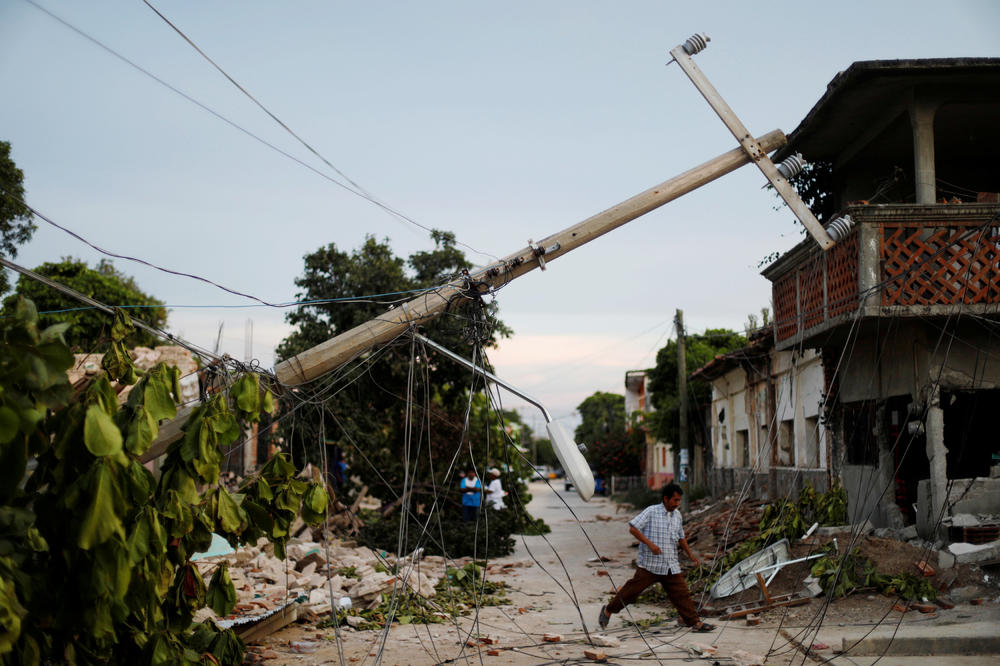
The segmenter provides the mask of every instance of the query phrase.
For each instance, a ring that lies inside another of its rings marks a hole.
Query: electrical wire
[[[408,222],[428,232],[433,233],[433,229],[417,222],[411,218],[384,203],[376,198],[348,176],[314,148],[231,76],[176,25],[147,0],[142,0],[145,4],[232,84],[258,107],[316,157],[350,184],[348,190],[382,209],[399,220]],[[456,240],[456,243],[476,253],[499,261],[498,257],[478,250],[466,244]]]

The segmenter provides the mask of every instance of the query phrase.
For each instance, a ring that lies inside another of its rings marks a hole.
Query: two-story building
[[[859,61],[833,78],[825,93],[774,157],[778,161],[797,152],[818,165],[810,176],[824,194],[825,225],[839,218],[840,240],[826,253],[808,238],[765,269],[762,274],[772,282],[775,350],[800,354],[816,349],[822,358],[825,412],[819,416],[829,430],[831,471],[846,483],[851,519],[893,526],[916,523],[922,536],[940,534],[941,519],[958,512],[1000,512],[1000,479],[988,477],[1000,454],[996,417],[1000,408],[1000,187],[1000,58]]]

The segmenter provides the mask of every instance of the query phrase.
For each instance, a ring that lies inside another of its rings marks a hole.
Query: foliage
[[[823,493],[817,493],[811,485],[804,485],[795,502],[781,499],[764,506],[760,522],[758,535],[745,540],[727,553],[719,565],[712,568],[711,574],[703,577],[703,571],[689,572],[687,577],[690,585],[701,581],[706,587],[713,584],[723,574],[745,558],[782,539],[794,540],[805,533],[815,521],[823,525],[842,525],[846,520],[846,492],[836,479],[830,489]]]
[[[12,258],[17,257],[17,246],[27,242],[31,237],[36,228],[32,222],[32,212],[21,202],[26,199],[23,184],[23,173],[11,159],[11,147],[8,141],[0,141],[0,256]],[[10,286],[6,270],[0,268],[0,295],[6,293]]]
[[[643,455],[645,443],[645,430],[641,428],[636,428],[629,432],[619,431],[609,433],[589,444],[585,456],[590,464],[598,473],[606,478],[612,475],[625,476],[637,476],[642,474]]]
[[[141,306],[129,308],[130,315],[160,329],[167,323],[167,312],[162,302],[140,290],[133,278],[119,272],[111,262],[103,260],[93,269],[79,259],[67,258],[57,263],[45,263],[35,268],[35,272],[74,289],[102,303],[113,305]],[[19,296],[33,301],[37,309],[51,313],[39,315],[39,326],[44,327],[63,323],[70,324],[63,336],[69,345],[86,353],[105,351],[112,337],[108,329],[109,317],[101,310],[81,308],[79,302],[35,280],[22,276],[18,281],[14,295],[7,299],[4,308],[5,313]],[[153,335],[141,329],[131,331],[124,341],[127,347],[154,345],[158,341]]]
[[[474,562],[470,562],[461,568],[447,567],[445,576],[435,587],[435,597],[428,599],[403,586],[394,593],[383,593],[379,605],[373,609],[339,610],[337,621],[343,623],[348,616],[361,617],[364,621],[357,626],[359,630],[382,629],[390,619],[401,624],[438,624],[460,615],[468,615],[477,607],[496,606],[510,603],[506,598],[506,584],[501,581],[486,580],[483,566]]]
[[[541,466],[558,467],[559,463],[558,458],[554,450],[551,440],[547,438],[534,437],[535,464]]]
[[[597,441],[625,432],[625,399],[623,395],[601,391],[597,391],[578,405],[576,409],[580,414],[582,419],[574,434],[576,442],[585,444],[588,448]]]
[[[458,521],[461,497],[457,488],[464,469],[474,464],[482,478],[490,465],[504,469],[503,487],[512,495],[527,497],[525,481],[531,472],[528,460],[513,446],[505,427],[517,423],[527,437],[529,432],[515,411],[495,409],[482,391],[482,381],[460,365],[406,337],[373,352],[361,370],[313,382],[307,389],[322,397],[281,426],[280,436],[298,460],[321,461],[320,438],[339,447],[349,468],[346,493],[367,484],[370,495],[382,501],[381,517],[366,527],[366,539],[379,547],[396,551],[400,514],[414,518],[406,530],[407,538],[436,549],[462,544],[462,553],[473,543]],[[434,250],[414,253],[406,260],[395,255],[388,243],[368,236],[360,248],[346,252],[331,244],[306,256],[304,274],[296,280],[299,300],[309,302],[286,316],[295,329],[279,346],[278,356],[285,359],[384,313],[385,304],[366,299],[347,303],[330,299],[353,299],[359,295],[384,294],[434,288],[460,276],[471,265],[455,245],[454,234],[434,231]],[[456,295],[444,316],[420,322],[425,336],[460,355],[485,366],[484,352],[510,331],[496,318],[497,304]],[[497,520],[491,523],[489,552],[507,552],[511,521]],[[421,527],[433,511],[436,515],[426,531]],[[392,300],[411,298],[413,294],[401,294]]]
[[[243,424],[257,420],[270,399],[254,374],[238,378],[228,396],[221,393],[193,410],[181,437],[168,448],[159,481],[137,459],[155,441],[161,421],[176,416],[179,372],[162,364],[140,375],[123,349],[132,325],[120,310],[110,328],[113,351],[105,356],[105,369],[73,396],[65,373],[73,358],[63,338],[67,322],[39,330],[34,304],[19,297],[0,324],[0,412],[0,568],[0,662],[14,664],[64,663],[241,664],[244,646],[231,631],[221,631],[213,624],[191,625],[194,612],[207,605],[225,615],[237,599],[227,569],[219,567],[207,585],[189,556],[208,548],[214,530],[236,545],[266,534],[278,550],[287,536],[284,512],[297,513],[301,501],[316,491],[286,475],[290,464],[278,457],[268,470],[248,481],[242,501],[219,484],[221,449],[240,438]],[[122,405],[111,381],[132,385]],[[250,496],[262,503],[263,511],[250,510]],[[325,514],[312,502],[313,516]],[[25,480],[30,460],[35,467]]]
[[[831,162],[825,161],[809,162],[799,174],[788,180],[795,189],[803,201],[821,222],[827,222],[836,211],[836,203],[833,191],[833,166]],[[773,208],[779,211],[787,205],[782,201]],[[781,198],[769,183],[767,187],[773,191],[776,198]],[[793,218],[796,224],[800,223],[797,218]],[[804,226],[800,233],[805,233]]]
[[[676,445],[679,439],[679,407],[677,355],[677,342],[672,340],[657,352],[656,366],[649,371],[651,400],[656,410],[649,420],[651,430],[658,440]],[[701,334],[691,334],[686,337],[685,346],[686,371],[689,375],[719,355],[742,348],[746,343],[745,337],[726,329],[709,329]],[[709,425],[705,415],[708,407],[711,403],[711,387],[709,382],[699,379],[688,379],[689,438],[694,446],[705,446],[709,439],[708,431]]]
[[[400,548],[400,512],[395,512],[384,518],[369,514],[359,533],[359,541],[370,548],[398,552],[410,552],[422,546],[427,554],[455,557],[469,556],[495,558],[504,556],[513,552],[515,541],[512,534],[546,534],[550,529],[542,520],[533,518],[516,505],[508,501],[508,507],[499,511],[484,507],[480,512],[478,525],[463,522],[459,510],[446,511],[436,516],[421,516],[410,518],[405,540]]]
[[[878,573],[876,564],[869,558],[861,556],[857,548],[841,555],[836,553],[831,546],[825,556],[816,560],[811,567],[811,574],[816,577],[825,594],[832,598],[842,598],[860,589],[873,588],[889,596],[897,596],[906,600],[914,600],[924,598],[932,600],[936,597],[936,591],[928,579],[907,572],[893,575]]]

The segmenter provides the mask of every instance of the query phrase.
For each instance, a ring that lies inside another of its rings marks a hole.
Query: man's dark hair
[[[679,484],[675,483],[669,483],[662,488],[662,498],[668,498],[673,497],[674,494],[683,495],[683,490]]]

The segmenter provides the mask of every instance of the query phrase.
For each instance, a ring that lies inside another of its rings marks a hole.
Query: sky
[[[752,133],[794,129],[839,72],[858,60],[1000,55],[1000,4],[989,0],[844,2],[519,2],[218,2],[161,0],[152,3],[241,85],[332,164],[378,199],[424,226],[453,231],[476,265],[507,255],[737,146],[732,136],[676,65],[667,66],[669,50],[696,32],[708,33],[712,43],[695,60]],[[9,141],[32,207],[100,247],[205,278],[270,302],[294,301],[305,255],[331,242],[345,251],[358,247],[368,234],[389,241],[399,257],[434,246],[428,234],[275,151],[126,64],[25,0],[0,0],[0,140]],[[624,371],[654,365],[656,351],[672,337],[674,311],[682,308],[689,333],[717,327],[743,330],[749,314],[770,306],[770,286],[757,267],[766,256],[799,243],[801,228],[767,189],[761,172],[746,166],[534,271],[496,293],[502,319],[515,333],[489,355],[500,377],[541,401],[556,418],[573,426],[577,404],[596,391],[623,392]],[[223,117],[331,177],[340,178],[219,73],[141,0],[34,1]],[[116,259],[115,266],[170,307],[169,329],[200,346],[213,350],[221,327],[220,350],[242,359],[248,348],[264,367],[274,366],[273,349],[290,330],[280,309],[264,307],[197,281]],[[71,255],[95,264],[103,255],[42,221],[16,259],[28,268]],[[525,405],[524,416],[540,430],[541,414]],[[525,404],[508,394],[505,407]]]

